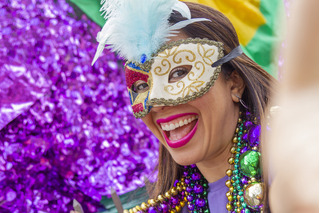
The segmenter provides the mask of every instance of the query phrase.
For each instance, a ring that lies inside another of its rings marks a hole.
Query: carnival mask
[[[186,103],[204,95],[214,84],[221,70],[221,64],[211,67],[214,63],[223,57],[223,47],[222,43],[205,39],[186,39],[169,43],[160,48],[150,61],[143,64],[136,65],[132,62],[126,63],[126,80],[134,115],[138,118],[145,116],[153,106],[172,106]]]

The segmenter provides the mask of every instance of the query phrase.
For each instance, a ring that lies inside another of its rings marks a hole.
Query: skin
[[[225,172],[229,165],[227,160],[230,156],[230,149],[232,145],[231,141],[236,127],[239,114],[239,100],[236,95],[241,97],[245,87],[243,80],[237,72],[235,71],[227,78],[221,73],[215,83],[205,95],[187,103],[175,106],[157,106],[152,108],[149,114],[142,119],[143,121],[167,149],[178,164],[183,165],[197,164],[197,166],[206,179],[211,183],[225,176]],[[178,148],[172,148],[168,146],[162,134],[161,128],[156,121],[161,118],[166,118],[179,113],[197,113],[199,116],[199,122],[197,131],[190,141],[185,146]],[[181,33],[170,41],[184,39],[188,37]]]

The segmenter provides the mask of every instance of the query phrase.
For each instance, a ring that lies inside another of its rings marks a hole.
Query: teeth
[[[179,123],[179,125],[180,127],[184,125],[184,122],[181,120]]]
[[[176,123],[166,124],[161,124],[161,126],[162,130],[167,131],[171,131],[175,129],[183,126],[188,124],[197,119],[198,119],[198,116],[194,116],[192,117],[184,120],[180,120],[180,121]]]

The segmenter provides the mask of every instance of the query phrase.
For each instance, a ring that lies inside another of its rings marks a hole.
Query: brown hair
[[[242,98],[255,116],[262,118],[268,102],[273,91],[276,83],[272,76],[270,75],[246,55],[243,54],[227,63],[222,66],[222,73],[227,78],[234,70],[239,73],[245,82],[246,88],[243,94]],[[204,21],[191,24],[181,30],[188,36],[192,38],[207,38],[211,40],[223,42],[224,46],[224,55],[228,54],[233,49],[240,45],[234,28],[230,21],[221,13],[214,9],[200,4],[185,2],[188,6],[191,12],[192,18],[206,18],[212,21]],[[158,175],[158,179],[155,186],[154,195],[163,194],[171,188],[176,180],[182,176],[183,167],[178,165],[172,158],[170,154],[163,145],[160,144],[159,154]],[[186,19],[177,12],[173,12],[168,21],[173,24]]]

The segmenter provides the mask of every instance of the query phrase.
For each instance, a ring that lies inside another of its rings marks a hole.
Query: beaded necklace
[[[264,193],[264,189],[261,179],[259,143],[260,129],[260,125],[257,125],[257,119],[252,116],[250,112],[240,113],[234,136],[232,141],[233,145],[230,151],[232,155],[228,160],[230,167],[226,172],[228,179],[225,185],[230,189],[226,194],[228,201],[226,208],[227,211],[233,213],[253,213],[262,212],[263,206],[262,202]],[[125,210],[124,213],[149,213],[166,212],[173,213],[180,212],[182,208],[186,205],[190,213],[210,213],[209,209],[207,197],[208,182],[203,176],[195,165],[184,166],[183,178],[175,181],[174,186],[163,195],[159,195],[156,199],[149,199],[147,203],[144,203],[129,210]]]

